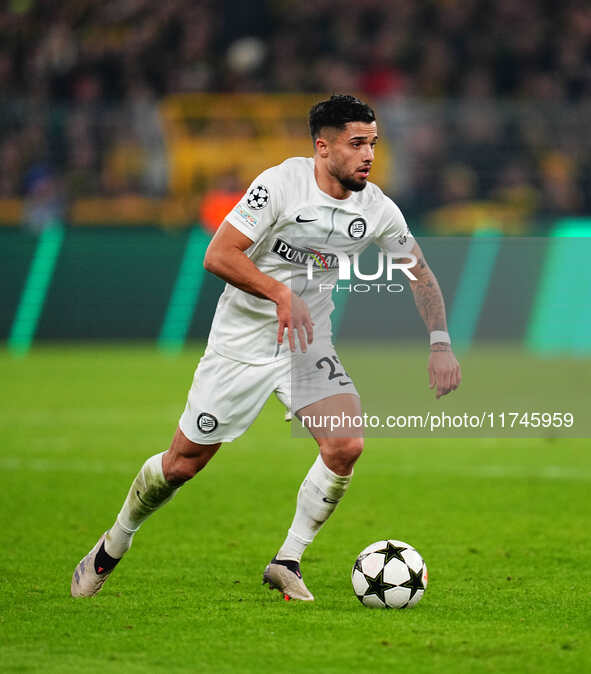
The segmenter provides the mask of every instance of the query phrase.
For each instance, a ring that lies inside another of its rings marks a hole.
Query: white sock
[[[178,488],[168,483],[164,476],[162,468],[162,458],[165,451],[149,458],[144,464],[133,482],[122,508],[117,517],[116,521],[107,533],[105,540],[105,552],[117,560],[130,548],[135,533],[149,516],[173,497]]]
[[[345,476],[339,476],[328,468],[319,455],[309,471],[301,486],[298,494],[296,512],[287,536],[275,558],[283,560],[300,560],[302,555],[306,548],[313,540],[316,534],[335,509],[348,487],[351,480],[352,474]]]

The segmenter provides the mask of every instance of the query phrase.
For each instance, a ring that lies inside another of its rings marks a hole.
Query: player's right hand
[[[279,344],[283,344],[285,330],[287,329],[288,340],[291,352],[296,352],[296,332],[298,336],[302,352],[306,352],[308,344],[311,344],[313,340],[313,325],[307,304],[304,300],[286,288],[286,292],[277,303],[276,308],[278,320],[278,335],[277,340]]]

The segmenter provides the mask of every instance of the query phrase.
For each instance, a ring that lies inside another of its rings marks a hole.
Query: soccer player
[[[259,175],[221,225],[209,245],[204,262],[205,268],[228,282],[217,306],[206,350],[199,363],[178,428],[168,451],[150,457],[140,470],[115,521],[74,570],[71,587],[72,596],[95,596],[129,547],[142,523],[209,462],[223,442],[233,441],[249,427],[273,391],[290,412],[304,418],[361,414],[360,400],[354,385],[343,369],[332,345],[330,315],[333,306],[331,296],[309,280],[320,276],[328,287],[336,278],[335,258],[362,252],[371,242],[400,259],[414,254],[412,293],[430,335],[429,382],[440,398],[460,385],[460,367],[452,352],[447,330],[443,297],[438,284],[398,207],[375,185],[368,181],[378,137],[374,111],[353,96],[338,95],[314,105],[308,118],[315,151],[313,158],[291,158]],[[264,571],[262,581],[288,598],[313,601],[299,568],[302,555],[349,487],[354,464],[363,450],[363,440],[357,428],[333,433],[326,427],[308,427],[318,444],[319,454],[299,488],[295,514],[283,544]]]

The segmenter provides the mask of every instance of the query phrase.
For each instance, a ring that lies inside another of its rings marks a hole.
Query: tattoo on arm
[[[422,255],[417,262],[417,267],[414,272],[418,280],[410,283],[417,308],[429,332],[436,330],[447,331],[444,300],[438,283],[433,273],[427,265]]]

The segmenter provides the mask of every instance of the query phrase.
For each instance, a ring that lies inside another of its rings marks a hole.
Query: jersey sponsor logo
[[[363,218],[357,217],[349,223],[348,232],[350,237],[354,239],[361,239],[365,235],[367,227],[366,222]]]
[[[316,221],[319,219],[317,218],[309,219],[305,219],[303,218],[299,215],[297,215],[296,218],[296,222],[301,223],[306,223]]]
[[[254,210],[260,210],[267,206],[270,196],[269,190],[263,185],[257,185],[249,190],[247,197],[247,203],[248,207]]]
[[[212,432],[216,429],[218,425],[218,421],[216,417],[209,413],[200,413],[197,419],[197,426],[202,433],[207,434]]]
[[[256,227],[258,222],[257,218],[250,214],[241,204],[237,204],[234,208],[234,211],[238,214],[245,224],[252,228]]]
[[[302,248],[294,246],[279,238],[274,241],[272,251],[284,260],[296,266],[307,267],[311,264],[313,268],[324,271],[338,270],[339,266],[338,256],[332,253],[323,252],[310,248]]]

